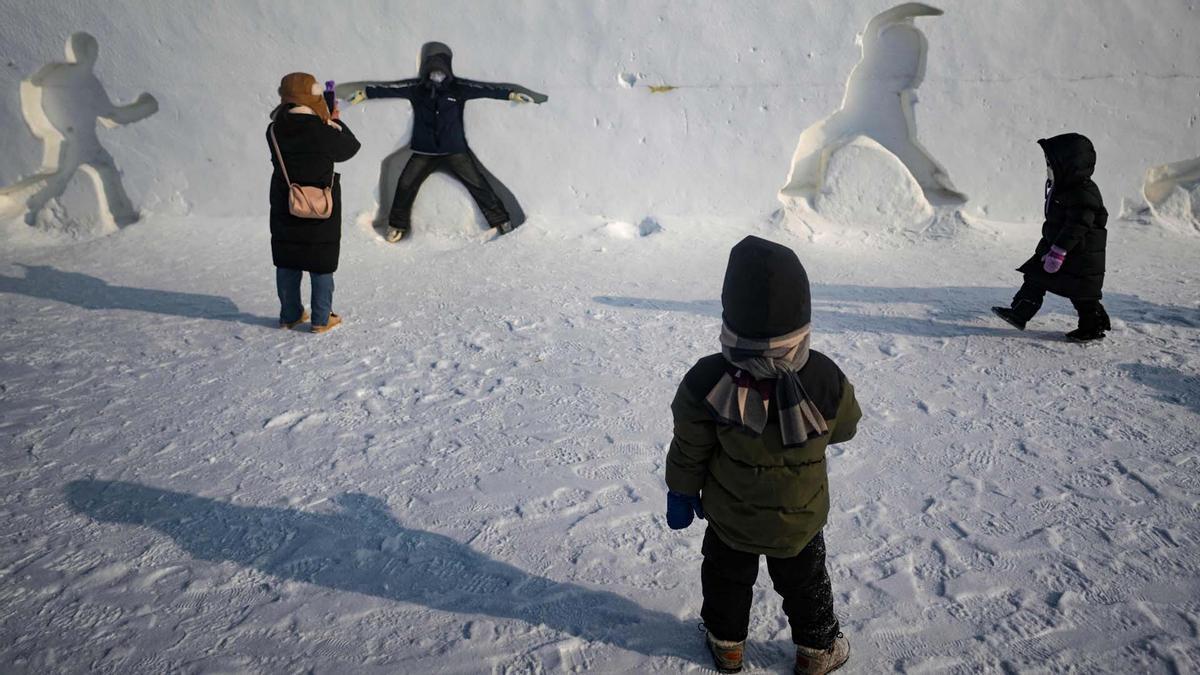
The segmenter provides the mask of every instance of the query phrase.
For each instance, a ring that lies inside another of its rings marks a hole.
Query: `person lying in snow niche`
[[[1010,307],[993,307],[991,311],[1021,331],[1040,309],[1047,291],[1069,299],[1079,315],[1077,328],[1065,335],[1071,341],[1082,342],[1101,340],[1111,328],[1110,320],[1101,302],[1105,268],[1107,212],[1099,189],[1091,179],[1097,158],[1092,142],[1082,134],[1069,133],[1038,141],[1045,155],[1048,175],[1046,183],[1042,235],[1034,255],[1017,270],[1025,274],[1023,284],[1014,297]]]
[[[781,595],[796,647],[795,673],[829,673],[849,660],[849,642],[839,631],[825,559],[824,529],[830,506],[825,447],[853,439],[861,413],[851,384],[833,360],[810,348],[811,300],[807,274],[794,252],[787,247],[752,236],[742,240],[731,251],[722,289],[723,326],[720,340],[723,352],[699,359],[684,378],[671,405],[675,432],[666,460],[667,520],[671,529],[686,529],[696,517],[709,520],[702,547],[702,618],[707,631],[706,641],[718,671],[740,672],[759,557],[764,555],[776,591]]]
[[[340,324],[342,319],[332,311],[333,277],[339,262],[341,230],[341,200],[339,176],[333,164],[351,159],[361,147],[350,128],[341,121],[337,108],[330,112],[315,76],[307,73],[292,73],[282,78],[278,91],[281,101],[272,113],[266,136],[272,159],[273,171],[270,188],[270,216],[272,256],[276,271],[277,289],[281,305],[280,328],[291,328],[310,319],[301,302],[301,280],[305,270],[309,273],[311,285],[311,333],[323,333]],[[302,217],[294,214],[290,205],[292,185],[330,188],[329,216],[324,218]]]
[[[472,195],[490,225],[503,235],[513,230],[509,215],[494,188],[487,179],[479,161],[467,144],[463,119],[465,105],[469,100],[485,98],[513,101],[519,103],[544,103],[549,97],[516,85],[486,83],[455,77],[452,68],[452,51],[444,43],[432,42],[423,46],[418,77],[363,87],[349,94],[349,103],[356,104],[372,99],[401,98],[411,101],[414,117],[411,145],[413,154],[400,175],[388,219],[387,242],[398,242],[410,232],[412,208],[421,185],[435,171],[445,171],[460,181]]]

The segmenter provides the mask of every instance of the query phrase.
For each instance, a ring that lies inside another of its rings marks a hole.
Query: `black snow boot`
[[[1096,303],[1094,307],[1090,307],[1080,313],[1078,328],[1066,334],[1067,338],[1074,342],[1089,342],[1101,340],[1106,337],[1105,331],[1111,330],[1111,321],[1102,305]]]
[[[1011,325],[1020,330],[1025,330],[1027,322],[1034,316],[1039,308],[1036,303],[1028,300],[1014,300],[1012,307],[1005,307],[995,306],[991,308],[994,313]]]
[[[1067,339],[1071,341],[1080,343],[1098,341],[1106,338],[1106,333],[1096,328],[1078,328],[1075,330],[1071,331],[1066,334]]]

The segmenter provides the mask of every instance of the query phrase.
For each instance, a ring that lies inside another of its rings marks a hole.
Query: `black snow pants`
[[[389,226],[406,231],[410,230],[412,208],[421,185],[434,171],[444,171],[454,176],[464,185],[480,208],[488,223],[494,227],[508,221],[509,216],[496,192],[486,179],[473,152],[444,155],[413,154],[403,170],[397,184],[396,191],[389,216]]]
[[[839,623],[834,613],[831,584],[825,565],[825,543],[821,532],[797,555],[790,558],[767,557],[767,567],[775,589],[783,598],[783,609],[791,625],[793,642],[806,647],[826,649],[832,645],[839,631]],[[747,638],[754,585],[759,569],[759,556],[733,549],[720,540],[712,529],[707,528],[703,542],[702,584],[703,598],[701,616],[708,631],[721,640],[741,641]]]
[[[1014,297],[1011,306],[1021,319],[1027,322],[1035,316],[1042,306],[1047,290],[1034,281],[1027,277],[1023,284]],[[1100,300],[1092,299],[1069,299],[1077,312],[1079,317],[1078,327],[1086,330],[1094,329],[1107,330],[1111,329],[1110,320]]]

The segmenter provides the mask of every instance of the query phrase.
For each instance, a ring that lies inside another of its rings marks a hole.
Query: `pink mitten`
[[[1051,274],[1058,272],[1061,268],[1065,259],[1066,251],[1056,246],[1052,246],[1049,252],[1042,257],[1044,271]]]

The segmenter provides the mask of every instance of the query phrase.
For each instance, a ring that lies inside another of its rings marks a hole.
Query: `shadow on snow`
[[[1012,336],[1018,333],[990,313],[990,306],[1008,304],[1017,287],[882,287],[851,285],[817,285],[812,286],[814,324],[818,330],[830,333],[855,332],[898,334],[926,337],[989,336]],[[1200,327],[1200,314],[1195,309],[1155,304],[1129,294],[1106,294],[1104,302],[1112,316],[1127,321],[1183,327]],[[619,308],[690,313],[715,319],[721,316],[720,300],[683,301],[616,296],[598,296],[592,299],[598,303]],[[923,305],[926,309],[926,317],[904,317],[877,313],[880,308],[894,305]],[[1045,313],[1059,309],[1074,317],[1074,311],[1066,300],[1049,295],[1043,314],[1030,323],[1033,329]],[[984,319],[991,325],[974,325]]]
[[[253,316],[240,311],[234,302],[222,296],[112,285],[101,279],[86,274],[62,271],[50,266],[37,266],[19,265],[25,269],[25,277],[12,277],[0,275],[0,293],[9,293],[56,301],[91,310],[118,309],[185,317],[230,321],[262,326],[273,325],[274,319]]]
[[[662,612],[650,611],[616,594],[537,576],[486,556],[449,537],[401,526],[380,499],[361,494],[344,494],[334,500],[340,509],[331,513],[314,513],[282,508],[241,506],[211,499],[120,481],[81,480],[68,483],[65,492],[70,509],[99,521],[150,527],[168,536],[196,559],[237,563],[277,577],[424,606],[439,611],[513,619],[547,628],[591,642],[601,642],[639,653],[697,660],[698,654],[684,646],[697,644],[694,625]]]

